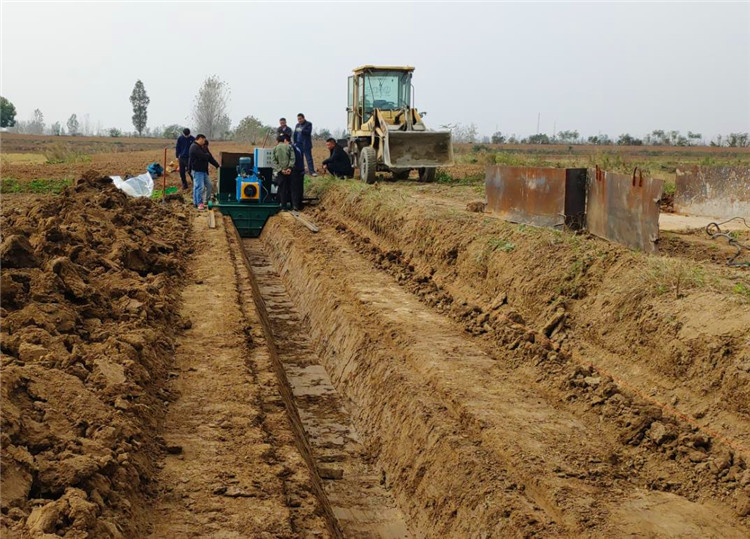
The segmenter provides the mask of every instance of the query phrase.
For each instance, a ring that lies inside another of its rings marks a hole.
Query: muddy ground
[[[218,217],[216,228],[179,198],[167,204],[126,198],[98,173],[88,174],[56,198],[22,194],[2,199],[2,528],[4,536],[128,537],[133,536],[371,537],[562,536],[750,536],[750,305],[748,269],[726,267],[729,248],[688,230],[663,235],[661,256],[645,256],[590,236],[509,224],[481,211],[477,186],[317,181],[320,204],[305,211],[320,228],[315,235],[288,214],[271,218],[260,239],[240,241],[229,222]]]

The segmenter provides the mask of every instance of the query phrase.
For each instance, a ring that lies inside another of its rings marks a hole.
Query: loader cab
[[[375,109],[386,111],[396,111],[412,108],[412,86],[411,81],[414,68],[410,67],[379,66],[362,66],[354,70],[354,74],[348,78],[348,98],[347,107],[349,131],[353,133],[362,129],[362,125],[368,122],[372,116]]]

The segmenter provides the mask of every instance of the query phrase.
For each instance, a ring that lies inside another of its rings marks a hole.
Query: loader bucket
[[[413,168],[446,166],[453,164],[453,152],[450,132],[426,131],[391,131],[386,133],[383,151],[384,164],[391,168]]]

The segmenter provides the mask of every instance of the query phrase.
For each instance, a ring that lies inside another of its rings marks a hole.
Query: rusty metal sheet
[[[587,228],[593,234],[648,253],[656,253],[659,234],[659,201],[661,197],[663,182],[657,179],[644,177],[641,171],[637,170],[631,175],[603,171],[598,168],[589,171],[586,214]]]
[[[486,170],[485,188],[488,210],[499,215],[507,221],[547,227],[558,227],[567,226],[574,229],[583,228],[585,220],[586,169],[574,169],[492,166]]]
[[[676,189],[674,199],[675,212],[726,219],[737,216],[750,218],[750,167],[735,166],[731,167],[692,166],[678,168],[676,172]]]

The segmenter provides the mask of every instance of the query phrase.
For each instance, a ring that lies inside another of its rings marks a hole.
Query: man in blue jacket
[[[312,123],[306,120],[304,114],[300,113],[297,116],[298,122],[295,127],[294,136],[294,143],[299,147],[306,158],[310,175],[317,176],[313,163],[312,150]]]
[[[188,189],[188,184],[186,178],[186,174],[190,174],[192,182],[193,177],[189,169],[189,154],[190,148],[195,139],[190,133],[190,129],[185,128],[182,135],[179,136],[176,143],[176,157],[179,161],[179,171],[183,189]]]

